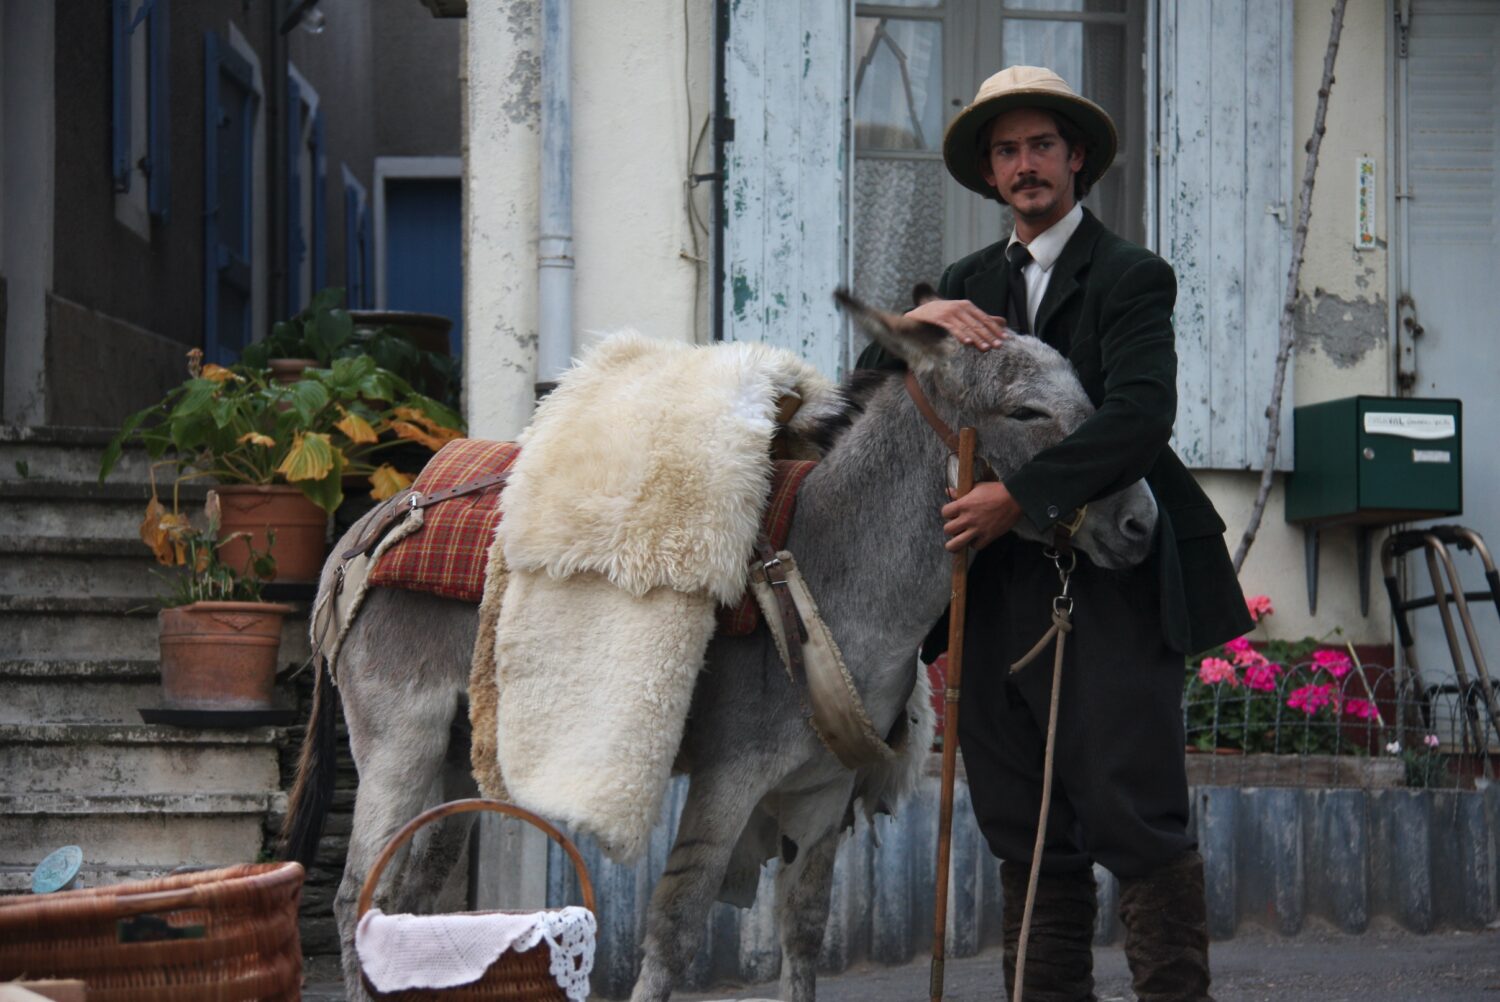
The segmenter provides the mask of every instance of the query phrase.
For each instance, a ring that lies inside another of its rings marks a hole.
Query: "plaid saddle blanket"
[[[500,518],[501,486],[448,500],[424,509],[424,527],[386,551],[374,568],[369,581],[372,585],[430,592],[448,598],[477,604],[482,597],[490,545]],[[512,467],[521,450],[517,443],[461,439],[446,444],[427,464],[412,486],[413,490],[426,495]],[[784,546],[794,515],[797,491],[816,463],[809,461],[776,461],[761,527],[774,550]],[[758,626],[761,612],[748,591],[737,606],[718,608],[719,630],[731,635],[747,635]]]

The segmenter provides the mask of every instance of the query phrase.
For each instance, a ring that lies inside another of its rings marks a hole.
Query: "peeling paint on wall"
[[[539,128],[539,117],[540,101],[538,95],[540,72],[540,58],[535,52],[521,52],[517,57],[508,79],[510,95],[502,106],[509,120],[515,124],[527,126],[534,131]]]
[[[1315,289],[1311,297],[1304,293],[1299,299],[1296,314],[1296,336],[1303,347],[1315,347],[1338,368],[1348,368],[1357,364],[1372,350],[1382,347],[1386,341],[1387,307],[1382,297],[1371,300],[1349,300]]]

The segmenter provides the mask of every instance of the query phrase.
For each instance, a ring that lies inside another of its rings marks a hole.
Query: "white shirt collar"
[[[1081,222],[1083,213],[1082,206],[1076,202],[1073,207],[1066,215],[1047,230],[1033,238],[1026,246],[1033,260],[1042,272],[1050,272],[1068,242]],[[1018,242],[1018,238],[1013,230],[1009,243]]]

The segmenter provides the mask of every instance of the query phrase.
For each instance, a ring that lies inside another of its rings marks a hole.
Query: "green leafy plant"
[[[341,308],[345,289],[331,286],[316,293],[306,308],[291,318],[274,324],[269,336],[244,348],[240,361],[254,368],[266,368],[272,358],[314,359],[320,368],[330,368],[337,359],[369,355],[378,367],[400,377],[416,391],[456,409],[459,374],[457,361],[448,355],[424,350],[393,326],[361,330],[348,310]]]
[[[260,601],[264,584],[275,577],[277,563],[271,554],[250,548],[251,558],[244,572],[237,571],[220,560],[220,550],[231,541],[251,535],[242,531],[219,539],[221,518],[219,496],[209,490],[204,512],[205,526],[201,529],[176,510],[170,512],[154,497],[140,528],[140,536],[163,566],[184,568],[180,572],[168,574],[153,570],[169,589],[160,600],[162,607],[170,608],[202,601]],[[275,543],[273,531],[268,534],[268,547]]]
[[[414,390],[405,380],[379,367],[370,355],[335,358],[329,367],[309,369],[294,384],[277,383],[266,370],[242,364],[227,368],[201,362],[200,350],[189,352],[189,379],[166,395],[163,400],[130,416],[104,451],[100,471],[101,483],[114,467],[127,440],[141,442],[152,459],[177,468],[176,484],[207,476],[227,484],[290,484],[330,514],[342,502],[345,476],[366,476],[377,499],[390,496],[410,484],[411,476],[380,460],[380,453],[407,441],[417,442],[434,451],[464,434],[461,418],[448,407]],[[177,491],[174,483],[172,510],[177,509]]]

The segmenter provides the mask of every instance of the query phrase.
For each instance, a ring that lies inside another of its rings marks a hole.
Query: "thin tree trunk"
[[[1233,559],[1233,567],[1238,574],[1256,537],[1272,485],[1275,461],[1280,435],[1280,419],[1286,372],[1294,342],[1294,323],[1301,266],[1303,261],[1311,211],[1311,202],[1330,93],[1334,82],[1333,70],[1338,51],[1347,0],[1335,0],[1332,10],[1332,19],[1312,133],[1306,145],[1307,157],[1301,187],[1298,214],[1283,310],[1280,320],[1279,341],[1271,400],[1266,412],[1269,427],[1258,492],[1247,525]]]

